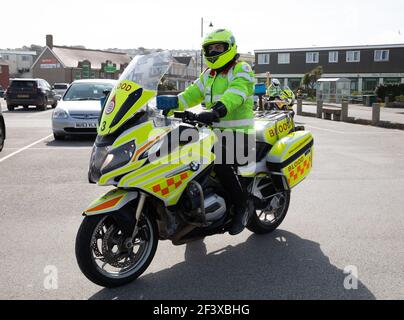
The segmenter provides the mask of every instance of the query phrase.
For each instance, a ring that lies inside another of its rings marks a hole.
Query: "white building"
[[[36,51],[26,51],[4,50],[0,50],[0,57],[7,62],[9,66],[10,78],[32,77],[32,74],[30,73],[30,69],[36,59]]]

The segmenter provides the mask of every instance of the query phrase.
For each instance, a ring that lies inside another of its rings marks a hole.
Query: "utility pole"
[[[201,59],[200,61],[201,65],[201,69],[200,71],[202,74],[203,70],[203,51],[202,47],[200,47],[201,53],[200,57]],[[203,16],[201,19],[201,38],[203,42]]]
[[[201,64],[201,69],[200,71],[202,74],[203,70],[203,49],[202,47],[200,48],[201,52],[200,56],[201,60],[200,62]],[[201,43],[203,40],[204,34],[203,30],[204,22],[203,16],[201,19],[201,40],[202,38]],[[212,21],[211,23],[210,21],[209,27],[213,27]]]

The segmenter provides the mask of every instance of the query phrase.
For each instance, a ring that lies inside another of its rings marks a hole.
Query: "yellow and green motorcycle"
[[[293,110],[292,108],[295,102],[295,95],[291,89],[287,86],[284,86],[277,91],[272,90],[268,90],[270,93],[266,102],[266,110]]]
[[[228,231],[233,215],[232,197],[237,196],[215,177],[215,155],[213,149],[218,140],[218,134],[207,124],[199,122],[197,116],[189,111],[175,113],[174,117],[163,116],[159,103],[165,97],[157,97],[158,85],[170,66],[172,58],[168,50],[134,58],[121,76],[116,86],[110,93],[104,104],[90,161],[88,177],[90,183],[112,187],[107,193],[94,201],[83,212],[84,217],[76,238],[76,256],[80,269],[89,280],[103,287],[117,287],[133,281],[145,271],[153,259],[159,240],[169,240],[176,246],[217,234],[223,234]],[[262,234],[274,231],[284,219],[289,207],[291,189],[307,177],[312,167],[313,155],[313,135],[307,131],[297,131],[292,118],[288,112],[281,112],[255,120],[256,140],[254,144],[255,160],[236,169],[239,179],[249,198],[250,215],[247,226],[253,233]]]

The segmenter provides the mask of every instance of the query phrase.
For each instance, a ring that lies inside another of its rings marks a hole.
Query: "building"
[[[374,91],[378,84],[385,83],[404,83],[404,44],[395,44],[393,45],[347,46],[335,47],[318,47],[294,49],[281,49],[255,50],[255,71],[260,82],[265,82],[265,73],[269,71],[272,77],[280,79],[285,85],[289,85],[293,89],[298,88],[304,74],[319,66],[323,67],[323,78],[347,78],[351,80],[351,91],[365,93]]]
[[[247,62],[252,68],[255,64],[255,56],[253,54],[247,53],[249,54],[241,53],[239,59],[241,61]]]
[[[50,84],[59,83],[70,83],[78,79],[93,79],[97,78],[106,79],[118,79],[120,75],[132,59],[126,53],[87,49],[83,48],[60,46],[53,45],[53,35],[46,35],[46,47],[34,63],[31,69],[34,78],[41,78],[47,80]]]
[[[9,74],[9,66],[7,61],[0,59],[0,85],[4,90],[8,88],[10,75]]]
[[[6,50],[0,50],[0,58],[4,60],[8,63],[10,76],[12,78],[27,78],[31,77],[30,69],[33,64],[35,60],[37,55],[35,51],[28,51]]]
[[[168,71],[166,75],[166,79],[175,85],[175,86],[178,91],[182,91],[192,83],[196,80],[199,75],[199,71],[194,58],[190,56],[185,56],[181,57],[174,57],[174,60]]]

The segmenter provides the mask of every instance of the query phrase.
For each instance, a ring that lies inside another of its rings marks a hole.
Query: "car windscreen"
[[[10,87],[13,88],[32,88],[36,87],[36,82],[34,81],[12,81]]]
[[[54,87],[54,89],[61,89],[63,90],[68,88],[68,85],[62,84],[55,84]]]
[[[72,84],[64,96],[63,100],[68,101],[91,100],[98,100],[105,95],[102,92],[106,90],[111,91],[113,87],[113,84],[107,83],[75,83],[77,84]]]

